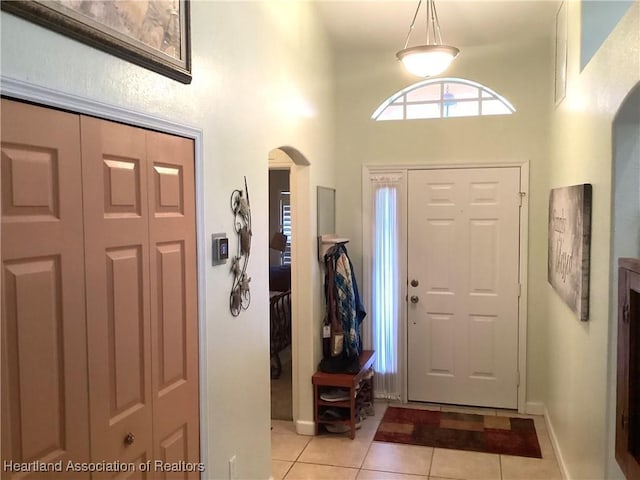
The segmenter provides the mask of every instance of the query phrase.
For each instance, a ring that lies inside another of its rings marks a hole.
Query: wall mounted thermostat
[[[213,266],[226,263],[229,255],[229,242],[227,237],[225,233],[217,233],[212,235],[212,262]]]

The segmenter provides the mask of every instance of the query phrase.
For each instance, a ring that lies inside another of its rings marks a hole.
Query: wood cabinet
[[[366,389],[369,393],[369,401],[373,402],[374,371],[373,373],[374,350],[364,350],[359,357],[360,370],[355,374],[316,372],[311,379],[314,387],[314,419],[316,427],[316,434],[319,433],[320,424],[344,424],[349,425],[351,438],[355,438],[357,406],[359,398],[363,390],[362,386],[367,383]],[[321,399],[322,392],[334,388],[349,389],[349,400],[327,401]],[[335,419],[324,416],[322,412],[328,408],[344,410],[346,414],[344,419]]]
[[[616,429],[615,457],[627,479],[640,479],[640,344],[639,340],[640,332],[640,259],[623,258],[619,261],[618,306],[617,388]]]

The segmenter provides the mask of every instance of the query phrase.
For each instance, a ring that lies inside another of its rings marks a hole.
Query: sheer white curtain
[[[371,187],[373,208],[372,235],[371,286],[371,323],[372,345],[376,353],[375,365],[376,377],[376,396],[389,399],[401,399],[401,380],[399,370],[400,348],[399,338],[401,309],[400,269],[399,262],[400,236],[400,175],[377,175],[371,177]]]

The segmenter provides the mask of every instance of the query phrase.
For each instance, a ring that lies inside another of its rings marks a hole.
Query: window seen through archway
[[[462,117],[496,115],[509,115],[515,112],[513,105],[502,96],[489,88],[476,82],[459,78],[440,78],[416,83],[398,92],[381,104],[371,117],[376,121]]]

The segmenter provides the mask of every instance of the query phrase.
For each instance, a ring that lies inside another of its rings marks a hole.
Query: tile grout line
[[[369,445],[360,465],[360,466],[356,475],[356,480],[359,475],[359,474],[362,470],[362,468],[366,459],[368,455],[370,450],[373,443],[373,440],[369,440]]]
[[[431,449],[431,456],[429,464],[429,467],[428,471],[427,476],[429,479],[431,476],[431,472],[434,458],[435,452],[435,447],[434,447],[432,448]]]
[[[286,480],[286,478],[289,473],[293,467],[297,462],[293,461],[295,462],[291,462],[291,464],[286,471],[282,477],[283,480]]]
[[[310,444],[314,437],[311,437],[307,442],[304,447],[300,452],[294,461],[296,464],[303,453]]]

